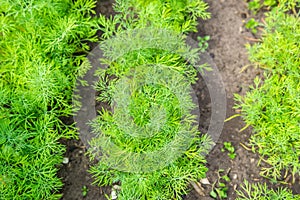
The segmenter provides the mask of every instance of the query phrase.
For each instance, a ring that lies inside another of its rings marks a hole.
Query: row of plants
[[[253,5],[257,4],[257,10],[263,6],[269,6],[271,11],[266,13],[266,18],[263,25],[264,31],[260,42],[247,47],[249,51],[250,61],[255,65],[264,69],[265,71],[262,78],[257,77],[254,81],[254,86],[250,87],[250,91],[244,97],[237,95],[235,96],[237,102],[236,109],[241,109],[241,115],[246,123],[246,127],[252,126],[254,134],[251,136],[249,145],[253,152],[257,152],[260,156],[260,161],[264,162],[268,165],[262,168],[261,175],[269,179],[274,183],[278,182],[285,183],[285,180],[290,173],[293,177],[292,181],[294,184],[295,176],[300,176],[300,112],[299,108],[300,102],[300,62],[299,58],[300,52],[300,33],[299,9],[300,1],[264,1],[263,3],[256,1],[250,1],[249,6],[253,11]],[[287,189],[281,188],[277,190],[268,189],[266,185],[258,184],[250,184],[246,181],[244,187],[238,193],[240,199],[300,199],[300,195],[293,195],[291,191]]]
[[[91,158],[100,159],[97,165],[93,166],[90,170],[99,186],[118,185],[117,195],[118,199],[167,199],[181,199],[188,191],[190,182],[198,180],[205,177],[206,167],[205,155],[210,148],[211,142],[209,137],[201,134],[198,130],[196,115],[191,114],[192,110],[197,108],[190,95],[191,84],[196,82],[198,70],[195,66],[198,54],[203,48],[192,49],[185,44],[186,33],[196,30],[198,16],[205,19],[210,15],[206,12],[207,6],[202,0],[185,1],[161,0],[117,0],[113,7],[117,14],[108,18],[102,15],[99,16],[100,28],[103,32],[100,47],[105,57],[102,61],[108,68],[98,70],[99,82],[94,86],[100,94],[96,100],[107,104],[113,109],[105,109],[99,110],[98,116],[92,123],[93,131],[95,136],[90,143],[91,147],[89,153]]]
[[[92,0],[6,0],[0,0],[0,199],[59,199],[61,195],[62,181],[57,176],[58,167],[62,164],[65,147],[58,142],[62,138],[71,138],[76,137],[76,132],[72,126],[63,123],[62,118],[72,115],[72,90],[76,79],[75,75],[84,59],[84,55],[89,49],[87,41],[96,41],[95,35],[98,27],[96,22],[90,17],[96,2]]]
[[[262,9],[269,11],[278,6],[283,7],[290,10],[295,14],[297,13],[297,7],[299,7],[299,1],[297,0],[259,0],[250,0],[248,3],[248,7],[250,11],[251,11],[255,14]]]

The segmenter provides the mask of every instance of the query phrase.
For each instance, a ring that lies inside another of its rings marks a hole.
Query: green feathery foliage
[[[271,10],[272,9],[278,7],[283,8],[288,10],[292,10],[292,11],[295,15],[297,12],[296,10],[300,8],[300,0],[262,0],[264,1],[258,0],[252,0],[248,2],[249,11],[250,9],[255,15],[261,8],[265,7]]]
[[[287,189],[283,188],[279,188],[278,190],[268,189],[266,184],[250,184],[246,181],[245,180],[244,185],[241,189],[237,191],[238,196],[237,200],[283,200],[281,199],[288,200],[300,200],[300,195],[293,195],[291,191]]]
[[[76,78],[73,74],[77,72],[80,63],[84,60],[83,56],[74,57],[73,54],[81,54],[87,51],[88,47],[83,41],[95,41],[94,37],[97,25],[89,16],[93,12],[92,8],[96,5],[93,0],[81,0],[74,2],[70,0],[63,1],[59,0],[0,0],[0,199],[58,199],[62,196],[58,193],[62,186],[62,182],[56,175],[58,170],[57,166],[62,163],[62,158],[65,148],[57,141],[61,138],[75,137],[76,133],[71,126],[64,125],[59,117],[68,116],[73,112],[70,104],[72,97],[72,89]]]
[[[289,170],[293,175],[300,174],[300,128],[299,124],[300,120],[300,61],[299,57],[300,53],[300,25],[299,16],[287,15],[280,11],[275,9],[267,15],[269,16],[266,20],[267,24],[262,42],[251,47],[249,45],[250,60],[257,65],[266,69],[264,82],[258,78],[255,79],[255,86],[243,97],[237,95],[236,100],[240,103],[235,108],[241,108],[243,118],[247,124],[252,126],[255,133],[250,140],[253,149],[257,150],[263,160],[269,164],[269,167],[262,169],[262,174],[273,179],[281,179],[283,170],[285,172],[284,177]]]
[[[121,184],[121,189],[118,194],[118,199],[181,199],[188,191],[189,182],[205,177],[206,168],[204,155],[208,150],[211,144],[210,138],[197,132],[196,117],[190,113],[196,107],[190,95],[191,89],[191,83],[195,83],[198,69],[194,68],[193,64],[197,63],[197,54],[200,49],[191,49],[184,41],[186,32],[196,30],[196,17],[208,18],[209,14],[205,12],[206,4],[201,1],[163,1],[159,0],[151,1],[132,0],[126,1],[120,0],[115,3],[115,9],[118,13],[112,19],[101,16],[99,21],[103,32],[102,36],[104,40],[100,45],[105,57],[102,62],[108,65],[108,69],[98,69],[100,80],[95,87],[100,93],[98,101],[109,103],[113,110],[101,110],[98,117],[91,123],[96,137],[90,142],[91,147],[89,153],[92,158],[100,158],[99,163],[90,170],[99,186]]]
[[[159,0],[148,0],[144,1],[140,0],[117,0],[114,6],[114,10],[118,13],[113,17],[107,18],[103,15],[100,15],[99,19],[99,23],[103,32],[102,38],[106,39],[119,32],[125,29],[126,30],[138,28],[144,28],[149,26],[158,29],[167,29],[172,30],[178,33],[186,33],[191,31],[196,32],[197,30],[197,18],[200,17],[206,19],[210,17],[210,14],[206,10],[208,7],[206,3],[201,0],[169,0],[165,1]]]

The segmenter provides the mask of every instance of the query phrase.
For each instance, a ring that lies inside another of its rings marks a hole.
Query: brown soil
[[[210,20],[203,21],[199,20],[198,33],[190,35],[195,39],[198,35],[202,36],[207,35],[211,36],[208,51],[221,72],[222,77],[225,84],[227,95],[227,117],[233,116],[236,112],[232,108],[234,104],[233,93],[244,94],[252,83],[255,76],[260,76],[262,71],[251,67],[243,68],[249,65],[247,51],[244,45],[250,41],[246,38],[255,38],[252,34],[244,28],[244,23],[251,16],[248,12],[246,3],[242,0],[206,0],[210,6],[209,11],[212,15]],[[218,170],[222,169],[227,172],[231,180],[226,186],[228,187],[228,199],[236,199],[235,189],[239,189],[246,178],[250,183],[261,182],[266,182],[270,187],[275,188],[279,186],[278,184],[273,184],[259,175],[261,166],[258,166],[259,159],[258,155],[246,150],[241,144],[247,145],[248,140],[251,134],[250,127],[242,132],[238,131],[245,126],[241,118],[236,118],[225,123],[221,136],[217,144],[207,157],[207,165],[209,169],[207,177],[211,184],[218,180]],[[69,163],[60,167],[59,175],[62,179],[64,184],[62,200],[105,200],[105,194],[110,195],[110,187],[102,188],[92,185],[93,180],[91,175],[87,171],[92,164],[85,155],[86,150],[81,142],[77,140],[61,141],[68,147],[65,156],[69,158]],[[209,195],[213,185],[202,185],[205,196],[200,196],[191,186],[191,191],[184,199],[189,200],[204,199],[212,199]],[[112,5],[111,1],[102,1],[98,3],[96,11],[108,15],[113,14]],[[222,152],[221,150],[225,141],[231,142],[236,150],[236,158],[232,160],[227,156],[227,152]],[[291,178],[287,180],[288,186],[292,189],[294,193],[300,193],[300,181],[298,176],[295,183],[291,184]],[[206,113],[205,115],[209,117],[209,99],[198,99],[202,101],[201,114]],[[204,133],[207,127],[207,122],[203,121],[199,128]],[[83,196],[82,189],[85,185],[87,188],[87,196]],[[197,88],[202,87],[199,84]]]

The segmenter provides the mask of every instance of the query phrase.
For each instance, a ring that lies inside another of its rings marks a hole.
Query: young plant
[[[197,18],[200,17],[206,19],[210,17],[210,13],[206,12],[206,10],[208,7],[204,1],[200,0],[190,0],[192,1],[180,0],[176,1],[170,0],[165,1],[161,0],[145,0],[116,0],[114,7],[114,9],[117,13],[114,18],[110,17],[108,20],[105,16],[101,15],[99,19],[100,29],[103,31],[102,38],[106,39],[110,37],[120,31],[125,30],[137,28],[144,28],[150,26],[157,29],[167,29],[179,33],[197,32]]]
[[[224,142],[224,147],[220,150],[223,152],[228,151],[228,156],[232,159],[234,159],[236,156],[235,149],[230,142]]]
[[[85,186],[83,186],[82,189],[82,196],[85,197],[86,197],[88,192],[88,188]]]
[[[228,195],[228,193],[227,195],[228,187],[226,185],[230,180],[229,175],[228,177],[229,170],[225,172],[225,170],[223,169],[219,169],[217,173],[218,175],[218,179],[213,183],[211,193],[210,191],[210,196],[214,198],[215,199],[221,199],[219,200],[226,199]]]
[[[198,36],[197,39],[199,41],[198,45],[199,47],[201,52],[205,52],[208,47],[209,44],[208,43],[209,39],[210,41],[210,36],[206,36],[202,37]]]
[[[248,1],[248,6],[249,10],[253,12],[255,15],[257,12],[261,7],[260,0],[254,0],[249,2]]]
[[[271,10],[277,7],[284,8],[282,9],[289,10],[293,10],[291,11],[295,14],[297,14],[297,13],[296,9],[300,7],[299,2],[299,0],[262,0],[264,1],[257,0],[253,0],[248,2],[248,6],[249,10],[253,12],[253,14],[256,14],[260,9],[265,8],[269,10]]]
[[[250,30],[251,30],[252,33],[256,34],[257,32],[257,28],[259,25],[259,23],[253,18],[251,18],[245,25],[246,28]]]
[[[275,0],[264,0],[263,5],[266,6],[271,7],[276,5],[277,3],[277,1]]]
[[[238,196],[237,200],[283,200],[281,199],[290,200],[298,200],[300,199],[300,195],[293,195],[291,191],[285,188],[280,188],[276,190],[270,189],[268,189],[266,184],[249,184],[245,179],[244,184],[245,185],[240,188],[242,189],[236,191]]]

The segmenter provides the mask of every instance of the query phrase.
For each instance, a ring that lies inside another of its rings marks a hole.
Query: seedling
[[[269,9],[277,5],[278,3],[278,1],[274,0],[266,0],[262,1],[258,0],[255,0],[248,2],[248,6],[249,10],[253,12],[253,14],[257,14],[257,13],[261,8],[265,7]],[[286,4],[284,3],[293,4],[293,1],[288,2],[288,1],[286,2],[282,1],[281,4]]]
[[[281,9],[284,11],[285,11],[289,10],[293,12],[293,14],[297,15],[297,8],[299,8],[299,0],[279,0],[281,1],[275,0],[253,0],[249,2],[248,1],[248,6],[249,10],[253,12],[253,14],[257,14],[258,11],[263,8],[270,11],[274,9],[280,8]]]
[[[275,0],[264,0],[263,5],[266,6],[271,7],[276,5],[277,3],[277,1]]]
[[[88,188],[85,186],[83,186],[82,189],[82,196],[85,197],[86,197],[88,192]]]
[[[288,189],[284,188],[280,188],[276,190],[270,189],[268,189],[266,184],[262,184],[258,183],[256,184],[252,184],[248,183],[245,179],[244,183],[244,187],[243,185],[241,189],[236,191],[238,196],[237,200],[253,200],[262,199],[271,200],[275,199],[282,200],[280,199],[291,200],[300,200],[300,195],[293,195],[292,191]]]
[[[218,177],[218,179],[213,183],[211,193],[210,191],[210,196],[216,199],[226,199],[228,195],[227,196],[228,186],[227,188],[226,183],[230,182],[230,179],[228,175],[230,170],[229,168],[225,173],[225,170],[223,169],[219,169],[217,173]]]
[[[236,156],[235,149],[232,145],[231,142],[224,142],[224,145],[222,149],[220,150],[223,152],[228,151],[228,154],[227,155],[232,159],[234,159]]]
[[[199,41],[198,45],[200,49],[201,52],[205,52],[209,45],[208,42],[210,40],[210,36],[206,36],[202,37],[198,36],[197,39]]]
[[[250,11],[252,11],[255,15],[257,12],[261,7],[260,0],[252,0],[254,1],[250,1],[248,4],[248,7]]]
[[[259,23],[253,18],[251,18],[245,25],[246,28],[250,30],[251,30],[252,33],[256,34],[257,32],[257,28],[259,25]]]

